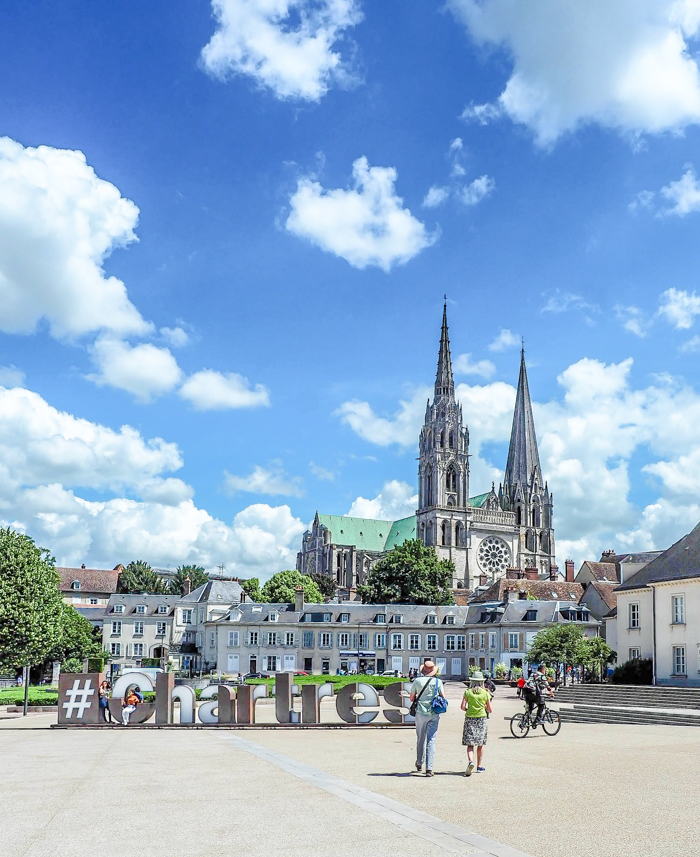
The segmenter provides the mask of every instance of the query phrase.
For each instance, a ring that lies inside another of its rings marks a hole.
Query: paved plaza
[[[499,690],[489,728],[485,774],[464,778],[465,752],[461,745],[460,686],[447,687],[452,702],[440,725],[434,779],[413,774],[414,736],[413,730],[124,730],[50,730],[54,714],[0,722],[2,783],[0,855],[9,857],[80,856],[99,852],[100,857],[233,854],[256,855],[376,855],[474,854],[495,857],[614,857],[638,853],[700,856],[696,830],[700,728],[564,724],[558,737],[535,734],[523,740],[511,739],[505,718],[521,706],[510,691]],[[260,710],[264,720],[272,719],[270,700]]]

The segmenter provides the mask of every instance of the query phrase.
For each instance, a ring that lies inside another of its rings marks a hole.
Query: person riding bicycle
[[[530,717],[536,703],[537,707],[537,714],[532,724],[533,728],[540,724],[545,708],[545,696],[553,697],[554,693],[549,684],[546,674],[546,668],[544,664],[540,664],[537,669],[527,680],[523,688],[523,692]]]

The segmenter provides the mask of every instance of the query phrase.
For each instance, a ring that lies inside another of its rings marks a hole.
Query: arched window
[[[548,552],[549,548],[548,544],[548,540],[546,531],[541,531],[539,538],[540,549],[544,552]]]
[[[449,537],[450,531],[449,526],[449,522],[446,520],[444,520],[441,525],[442,545],[449,545],[450,542]]]
[[[520,506],[518,506],[516,510],[516,515],[517,525],[521,525],[522,523],[522,510]]]
[[[526,545],[526,549],[533,551],[535,550],[535,538],[534,534],[532,530],[528,530],[526,533],[526,540],[525,538]]]
[[[456,471],[451,467],[447,472],[446,477],[446,491],[457,492],[457,476]]]
[[[427,527],[427,535],[426,544],[431,545],[434,543],[433,538],[433,522],[429,520]]]
[[[453,449],[454,447],[454,436],[453,432],[449,432],[449,448]]]
[[[440,434],[440,439],[439,444],[441,448],[444,448],[444,432],[443,430]]]
[[[533,526],[538,527],[540,526],[541,522],[540,508],[539,505],[535,505],[533,509],[532,516],[532,522]]]
[[[81,586],[80,581],[78,580],[74,580],[71,585],[71,589],[74,590],[79,590]]]
[[[462,533],[463,529],[461,522],[457,522],[455,526],[455,546],[462,546],[463,542],[463,537]]]
[[[423,544],[426,544],[425,537],[425,524],[423,521],[420,526],[420,538]]]

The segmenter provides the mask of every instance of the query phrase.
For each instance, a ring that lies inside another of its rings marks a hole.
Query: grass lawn
[[[56,705],[58,701],[58,694],[56,689],[34,686],[29,686],[29,705]],[[22,705],[24,701],[24,687],[15,687],[0,690],[0,705]]]

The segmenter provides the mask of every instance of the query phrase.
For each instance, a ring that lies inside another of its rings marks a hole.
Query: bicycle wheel
[[[560,731],[561,725],[560,717],[558,712],[548,709],[543,716],[542,723],[542,728],[547,735],[554,736]]]
[[[513,716],[510,721],[510,730],[514,738],[522,738],[526,737],[530,729],[530,721],[526,713],[520,713]]]

